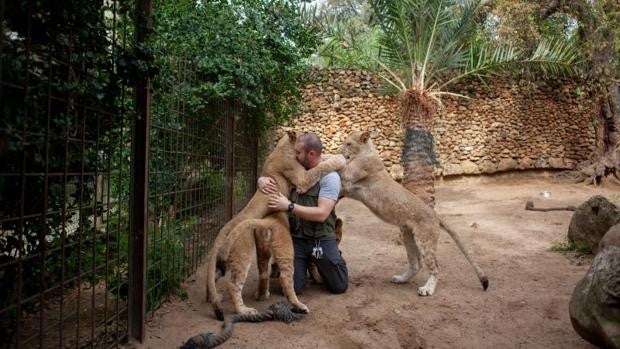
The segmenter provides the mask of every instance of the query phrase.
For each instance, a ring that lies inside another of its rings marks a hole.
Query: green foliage
[[[602,0],[596,1],[580,0],[565,2],[495,0],[490,3],[487,19],[487,29],[495,34],[498,41],[511,44],[521,48],[529,52],[533,50],[540,39],[552,37],[563,37],[574,44],[579,50],[583,58],[581,69],[586,75],[604,80],[620,76],[620,59],[620,27],[618,23],[620,19],[620,3],[615,0]]]
[[[567,42],[560,40],[542,40],[529,56],[516,47],[495,42],[480,35],[481,19],[480,13],[482,1],[478,0],[459,1],[451,0],[371,0],[377,23],[382,29],[380,40],[381,54],[378,62],[383,69],[383,77],[398,90],[414,89],[429,92],[430,96],[437,97],[443,94],[453,94],[447,91],[450,86],[465,78],[474,77],[483,79],[495,74],[512,70],[518,67],[533,69],[549,76],[574,73],[574,64],[578,58],[576,52]]]
[[[518,1],[506,0],[493,0],[485,7],[483,27],[484,33],[500,43],[514,46],[529,53],[534,50],[540,40],[545,39],[562,37],[569,41],[575,42],[577,38],[577,25],[576,20],[573,16],[563,13],[557,13],[543,19],[540,14],[546,2],[523,0]]]
[[[186,60],[193,68],[193,79],[186,87],[185,92],[190,112],[199,112],[215,101],[223,100],[238,101],[248,109],[255,127],[261,129],[291,117],[297,109],[300,83],[304,78],[305,66],[303,62],[314,50],[317,44],[317,34],[312,27],[306,26],[302,17],[298,1],[288,0],[263,0],[203,1],[185,0],[172,2],[160,0],[155,2],[155,38],[153,44],[162,59],[177,58]],[[155,88],[169,81],[174,74],[164,62]]]
[[[105,277],[105,269],[100,267],[106,257],[121,259],[117,241],[96,229],[93,218],[97,201],[102,199],[95,194],[96,172],[102,175],[103,169],[123,161],[112,148],[120,144],[120,135],[127,130],[119,116],[124,78],[115,70],[112,52],[123,52],[121,40],[114,40],[111,34],[111,21],[104,16],[112,10],[110,3],[100,0],[72,0],[68,1],[10,1],[3,5],[1,71],[2,81],[0,131],[0,192],[0,246],[0,309],[15,303],[20,291],[22,301],[40,292],[42,288],[60,284],[62,278],[68,279],[85,272],[79,280],[93,284]],[[123,6],[117,10],[117,25],[128,22],[129,8]],[[36,310],[39,305],[36,300],[21,306],[24,312]],[[122,195],[119,187],[113,187],[110,193],[115,199]],[[42,173],[64,173],[68,175],[45,177]],[[73,283],[62,287],[77,286]],[[21,258],[21,267],[16,261]]]
[[[551,247],[551,251],[558,252],[563,254],[570,253],[576,253],[580,255],[588,255],[592,254],[592,247],[588,244],[584,242],[576,241],[578,242],[569,241],[559,241],[554,243]]]
[[[314,63],[326,67],[357,67],[370,70],[377,69],[376,58],[378,54],[377,43],[380,32],[379,28],[370,25],[370,7],[366,1],[358,0],[331,0],[319,7],[312,8],[312,21],[322,35],[322,42],[318,50],[318,55]]]
[[[1,72],[2,80],[0,134],[0,263],[0,309],[15,305],[18,298],[34,300],[21,306],[21,312],[36,311],[38,306],[36,294],[67,279],[79,276],[76,281],[62,286],[68,288],[105,282],[111,292],[124,299],[127,295],[129,216],[133,106],[131,87],[139,77],[153,79],[152,123],[160,127],[152,130],[152,147],[163,151],[151,153],[151,188],[166,188],[178,193],[149,199],[150,216],[147,278],[151,289],[147,303],[150,310],[169,292],[177,288],[189,267],[188,254],[199,215],[205,212],[175,213],[171,206],[185,207],[203,201],[213,205],[223,197],[226,183],[221,136],[221,106],[242,105],[239,124],[250,124],[256,131],[290,117],[295,113],[308,58],[319,41],[314,27],[308,25],[296,0],[154,1],[154,36],[149,42],[134,44],[135,1],[69,0],[64,1],[3,1]],[[11,309],[3,314],[12,317],[6,322],[0,320],[0,338],[11,340],[9,329],[14,328],[17,312]],[[202,135],[180,142],[190,150],[171,147],[192,132]],[[249,188],[238,183],[236,194],[242,196]],[[103,183],[108,194],[96,193]],[[68,173],[63,175],[45,177],[45,173]]]
[[[178,290],[185,275],[182,271],[187,270],[189,262],[184,255],[185,249],[183,240],[192,234],[191,224],[187,224],[192,221],[171,220],[167,220],[159,227],[151,227],[150,231],[147,264],[147,288],[148,292],[147,303],[147,310],[150,311],[155,309],[165,297]]]
[[[154,62],[157,72],[153,79],[153,97],[149,186],[150,190],[149,213],[151,219],[147,277],[149,285],[148,308],[156,307],[164,296],[177,289],[181,280],[191,268],[188,261],[202,255],[204,247],[194,245],[197,224],[191,222],[203,219],[217,202],[223,202],[227,180],[225,160],[223,154],[225,147],[225,121],[230,117],[235,118],[235,130],[252,129],[252,135],[241,136],[237,131],[235,137],[254,137],[263,129],[293,116],[298,106],[301,82],[305,79],[306,61],[318,43],[316,29],[307,26],[299,1],[279,0],[196,1],[192,0],[172,1],[154,1],[154,35],[150,42],[154,55]],[[235,175],[233,199],[246,199],[248,179]]]

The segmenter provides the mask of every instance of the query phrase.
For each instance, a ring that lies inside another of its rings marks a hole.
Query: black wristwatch
[[[290,202],[288,206],[287,211],[288,213],[292,213],[293,209],[294,211],[295,205],[293,202]]]

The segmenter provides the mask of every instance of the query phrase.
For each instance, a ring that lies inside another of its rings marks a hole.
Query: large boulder
[[[568,239],[573,242],[578,242],[587,243],[593,250],[596,254],[599,242],[603,236],[611,227],[620,222],[620,212],[615,205],[602,196],[597,195],[590,198],[578,207],[573,215],[569,226],[568,235]]]
[[[620,348],[620,223],[608,231],[600,241],[599,250],[593,261],[591,266],[585,277],[578,283],[573,292],[569,306],[570,317],[573,327],[579,335],[594,345],[605,348]]]

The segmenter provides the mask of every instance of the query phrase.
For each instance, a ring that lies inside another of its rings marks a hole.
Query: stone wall
[[[440,163],[435,171],[437,175],[477,174],[526,169],[558,169],[573,168],[578,162],[591,158],[596,150],[596,131],[592,121],[595,115],[592,103],[575,83],[570,81],[536,82],[516,79],[512,81],[491,81],[486,86],[478,82],[468,83],[456,88],[456,92],[473,98],[445,98],[433,128],[436,152]],[[402,176],[401,158],[403,129],[400,120],[397,97],[380,94],[382,79],[363,71],[335,69],[313,70],[313,82],[305,88],[302,114],[282,129],[291,127],[297,130],[315,132],[320,135],[329,154],[335,152],[347,134],[353,130],[367,130],[372,132],[372,137],[389,171],[397,178]]]

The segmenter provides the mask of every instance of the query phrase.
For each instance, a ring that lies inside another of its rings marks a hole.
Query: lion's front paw
[[[434,290],[432,290],[429,288],[425,286],[423,286],[418,288],[418,295],[421,296],[430,296],[433,294]]]
[[[339,170],[345,167],[347,161],[343,154],[338,154],[330,157],[330,161],[332,161],[332,165],[333,165],[335,170]]]
[[[432,296],[436,288],[437,280],[436,276],[432,275],[430,275],[424,286],[418,288],[418,295],[423,296]]]
[[[303,194],[309,190],[311,188],[308,186],[301,185],[297,186],[296,190],[298,194]]]
[[[245,306],[241,306],[238,310],[237,313],[240,314],[258,314],[258,311],[254,308],[249,307]]]
[[[296,189],[297,193],[302,194],[306,193],[306,192],[320,180],[320,172],[312,172],[308,171],[302,181],[296,186]]]
[[[394,275],[391,280],[391,282],[398,284],[402,284],[407,282],[408,280],[409,279],[405,278],[401,275]]]
[[[309,314],[309,312],[310,312],[308,307],[302,303],[299,303],[295,305],[294,306],[292,309],[293,312],[305,314]]]

